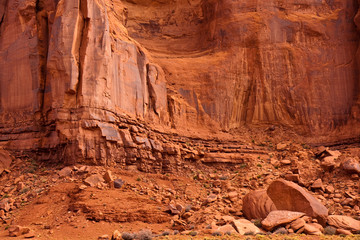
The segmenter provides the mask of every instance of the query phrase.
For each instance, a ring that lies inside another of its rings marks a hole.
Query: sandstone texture
[[[276,227],[293,222],[294,221],[305,215],[305,214],[300,212],[296,212],[280,210],[277,210],[270,212],[266,218],[261,222],[264,229],[269,230],[269,231],[274,229]]]
[[[356,90],[358,81],[357,62],[358,35],[354,20],[357,9],[357,2],[353,0],[339,1],[246,1],[203,1],[197,0],[185,2],[178,1],[170,2],[162,1],[158,2],[136,0],[125,2],[128,12],[126,26],[130,35],[146,47],[165,71],[167,80],[178,94],[171,94],[172,105],[178,111],[175,98],[180,95],[194,110],[199,117],[208,116],[225,128],[238,127],[245,123],[282,123],[294,126],[304,126],[316,131],[335,128],[348,120],[351,113],[357,114],[354,105],[358,94]]]
[[[335,141],[358,137],[360,114],[360,97],[358,89],[358,54],[359,40],[357,28],[359,24],[358,3],[354,0],[315,1],[311,0],[301,1],[212,1],[196,0],[186,1],[110,0],[80,0],[68,1],[46,0],[8,0],[0,2],[0,145],[11,151],[28,151],[35,158],[44,160],[104,165],[136,165],[141,171],[156,172],[167,172],[175,169],[174,165],[179,159],[196,160],[211,164],[219,155],[223,162],[242,163],[244,157],[238,153],[219,153],[212,151],[210,144],[204,143],[206,149],[191,149],[181,146],[197,138],[226,132],[233,135],[244,126],[270,126],[269,131],[280,125],[294,129],[300,133],[320,135],[325,137],[313,141]],[[188,139],[179,139],[185,132],[193,135]],[[327,163],[324,168],[333,168]]]
[[[322,223],[325,224],[328,211],[326,207],[318,200],[308,192],[295,183],[279,179],[270,184],[267,190],[267,193],[275,205],[278,210],[283,210],[296,211],[305,213],[309,216],[316,218]]]
[[[240,220],[235,220],[233,221],[233,225],[234,225],[237,231],[240,235],[243,235],[251,233],[252,234],[256,234],[261,233],[261,230],[257,227],[251,222],[245,219],[238,219]]]
[[[360,231],[360,221],[356,220],[351,217],[347,216],[334,215],[330,215],[329,217],[328,215],[328,224],[335,227],[339,229],[343,229],[353,231],[353,232]]]
[[[243,210],[244,216],[248,219],[263,219],[272,211],[276,210],[276,208],[274,204],[267,194],[266,190],[259,190],[248,193],[243,199],[243,207],[242,212]]]

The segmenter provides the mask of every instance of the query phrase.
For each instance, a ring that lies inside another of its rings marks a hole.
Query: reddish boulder
[[[322,235],[323,230],[324,231],[323,227],[319,224],[315,223],[309,223],[305,224],[304,228],[304,232],[307,234],[312,235]]]
[[[325,157],[320,164],[321,167],[326,171],[332,171],[336,166],[336,161],[335,163],[336,157],[332,156],[327,156],[329,157]]]
[[[296,220],[305,215],[305,214],[300,212],[296,212],[280,210],[276,210],[269,213],[267,217],[260,223],[262,223],[262,227],[267,230],[270,231],[275,228],[279,226],[293,222],[295,220]]]
[[[245,219],[237,219],[239,220],[234,220],[232,223],[235,228],[240,235],[251,234],[249,233],[256,234],[261,233],[261,230],[251,222]]]
[[[271,183],[267,190],[267,193],[275,205],[278,210],[285,210],[303,212],[312,217],[317,219],[323,226],[326,222],[326,218],[328,215],[328,210],[323,204],[304,189],[295,183],[280,179],[275,181]]]
[[[353,232],[360,231],[360,221],[356,220],[351,217],[347,216],[335,215],[330,215],[327,220],[328,224],[335,227],[339,229],[343,229],[353,231]]]
[[[272,211],[276,210],[276,208],[274,204],[267,194],[266,190],[256,190],[258,191],[253,191],[249,193],[244,197],[243,202],[243,208],[242,210],[245,217],[250,220],[253,219],[263,219]]]
[[[292,230],[293,229],[295,231],[296,231],[305,226],[306,222],[303,218],[298,218],[298,219],[292,222],[290,226]]]
[[[234,229],[234,227],[229,224],[225,224],[227,225],[221,226],[216,230],[219,232],[223,234],[234,234],[238,232]]]
[[[88,177],[84,180],[85,184],[86,184],[92,187],[101,186],[101,184],[105,182],[104,178],[99,174],[96,174],[92,175]]]
[[[360,165],[358,161],[354,159],[351,158],[346,160],[342,163],[342,167],[346,172],[351,173],[360,173]]]
[[[21,227],[23,226],[14,225],[16,226],[11,226],[8,228],[9,236],[12,237],[18,237],[18,236],[30,233],[30,228],[26,227]]]

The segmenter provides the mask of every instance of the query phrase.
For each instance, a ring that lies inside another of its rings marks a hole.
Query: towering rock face
[[[357,1],[351,0],[319,1],[315,0],[299,1],[247,1],[243,0],[233,1],[228,0],[216,1],[154,1],[135,0],[127,2],[128,14],[127,26],[131,35],[147,48],[155,56],[167,73],[167,79],[189,103],[199,111],[203,111],[225,128],[239,127],[244,124],[279,123],[308,128],[314,131],[333,129],[347,122],[353,104],[357,94],[358,80],[356,53],[358,46],[358,36],[353,20],[357,10]]]
[[[56,148],[63,143],[67,146],[64,150],[71,160],[87,158],[94,162],[108,158],[110,153],[101,153],[100,149],[107,149],[107,140],[114,143],[113,149],[118,149],[122,142],[118,128],[119,116],[127,114],[131,117],[145,119],[166,125],[168,121],[166,86],[162,69],[150,61],[141,46],[129,38],[123,25],[122,6],[121,2],[110,2],[91,0],[65,1],[9,0],[1,3],[0,55],[1,83],[0,93],[1,105],[0,111],[2,136],[10,148],[21,149],[43,148],[47,149]]]
[[[169,162],[175,162],[178,151],[174,146],[163,147],[161,133],[154,131],[150,134],[146,126],[150,124],[178,129],[199,127],[210,130],[234,129],[245,124],[282,124],[309,132],[324,132],[349,124],[357,124],[359,119],[358,72],[358,33],[356,29],[358,4],[356,0],[302,1],[189,0],[164,1],[136,0],[5,0],[0,2],[0,144],[9,149],[41,150],[41,156],[47,159],[59,159],[70,163],[78,161],[99,164],[110,164],[114,162],[137,162],[140,158],[155,162],[163,158],[163,154],[171,155]],[[129,128],[135,121],[143,129]]]

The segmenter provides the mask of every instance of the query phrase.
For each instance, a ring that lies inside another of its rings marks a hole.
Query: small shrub
[[[218,231],[216,231],[212,233],[212,236],[222,236],[222,233]]]
[[[257,220],[253,220],[255,221],[253,222],[256,227],[261,228],[262,227],[261,220],[262,219],[255,219]]]
[[[240,164],[239,168],[240,167],[242,169],[247,167],[247,164],[245,162],[244,164]]]
[[[123,232],[122,235],[121,234],[123,240],[131,240],[135,239],[135,238],[134,234],[126,232]]]
[[[251,235],[255,235],[254,232],[250,231],[246,232],[245,231],[244,235],[249,235],[247,236]]]
[[[9,198],[9,196],[10,195],[6,194],[2,196],[1,200],[7,198]]]
[[[151,240],[152,238],[152,232],[150,230],[144,229],[146,230],[142,230],[137,234],[136,238],[139,240]]]
[[[324,234],[327,235],[335,235],[336,233],[336,228],[332,227],[333,226],[328,226],[324,228]]]
[[[196,236],[198,233],[196,231],[192,231],[188,233],[190,234],[188,235],[192,236]]]
[[[285,235],[288,234],[288,231],[283,227],[281,227],[277,229],[272,233],[277,234]]]

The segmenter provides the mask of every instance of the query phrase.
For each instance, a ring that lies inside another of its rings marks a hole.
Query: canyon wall
[[[0,145],[14,151],[26,150],[45,160],[58,160],[68,163],[83,162],[93,164],[136,164],[159,171],[170,168],[183,153],[166,137],[170,131],[175,136],[185,130],[195,132],[201,130],[210,135],[225,130],[231,132],[243,126],[283,125],[304,133],[323,135],[337,129],[346,129],[351,132],[359,123],[358,55],[359,39],[356,26],[359,22],[357,12],[359,3],[355,0],[294,0],[290,1],[200,0],[153,1],[147,0],[5,0],[0,3]],[[202,156],[200,152],[184,151],[183,155]],[[354,130],[348,137],[358,137]]]
[[[276,0],[266,1],[225,0],[219,1],[158,1],[154,3],[150,1],[134,0],[127,3],[128,13],[127,27],[130,34],[150,51],[167,73],[167,79],[192,106],[204,112],[226,129],[236,128],[244,124],[278,123],[309,128],[313,131],[328,131],[344,124],[348,121],[352,107],[358,93],[358,76],[356,58],[356,53],[358,46],[358,34],[353,20],[358,8],[357,1],[350,0],[340,1],[297,0],[287,1]]]

